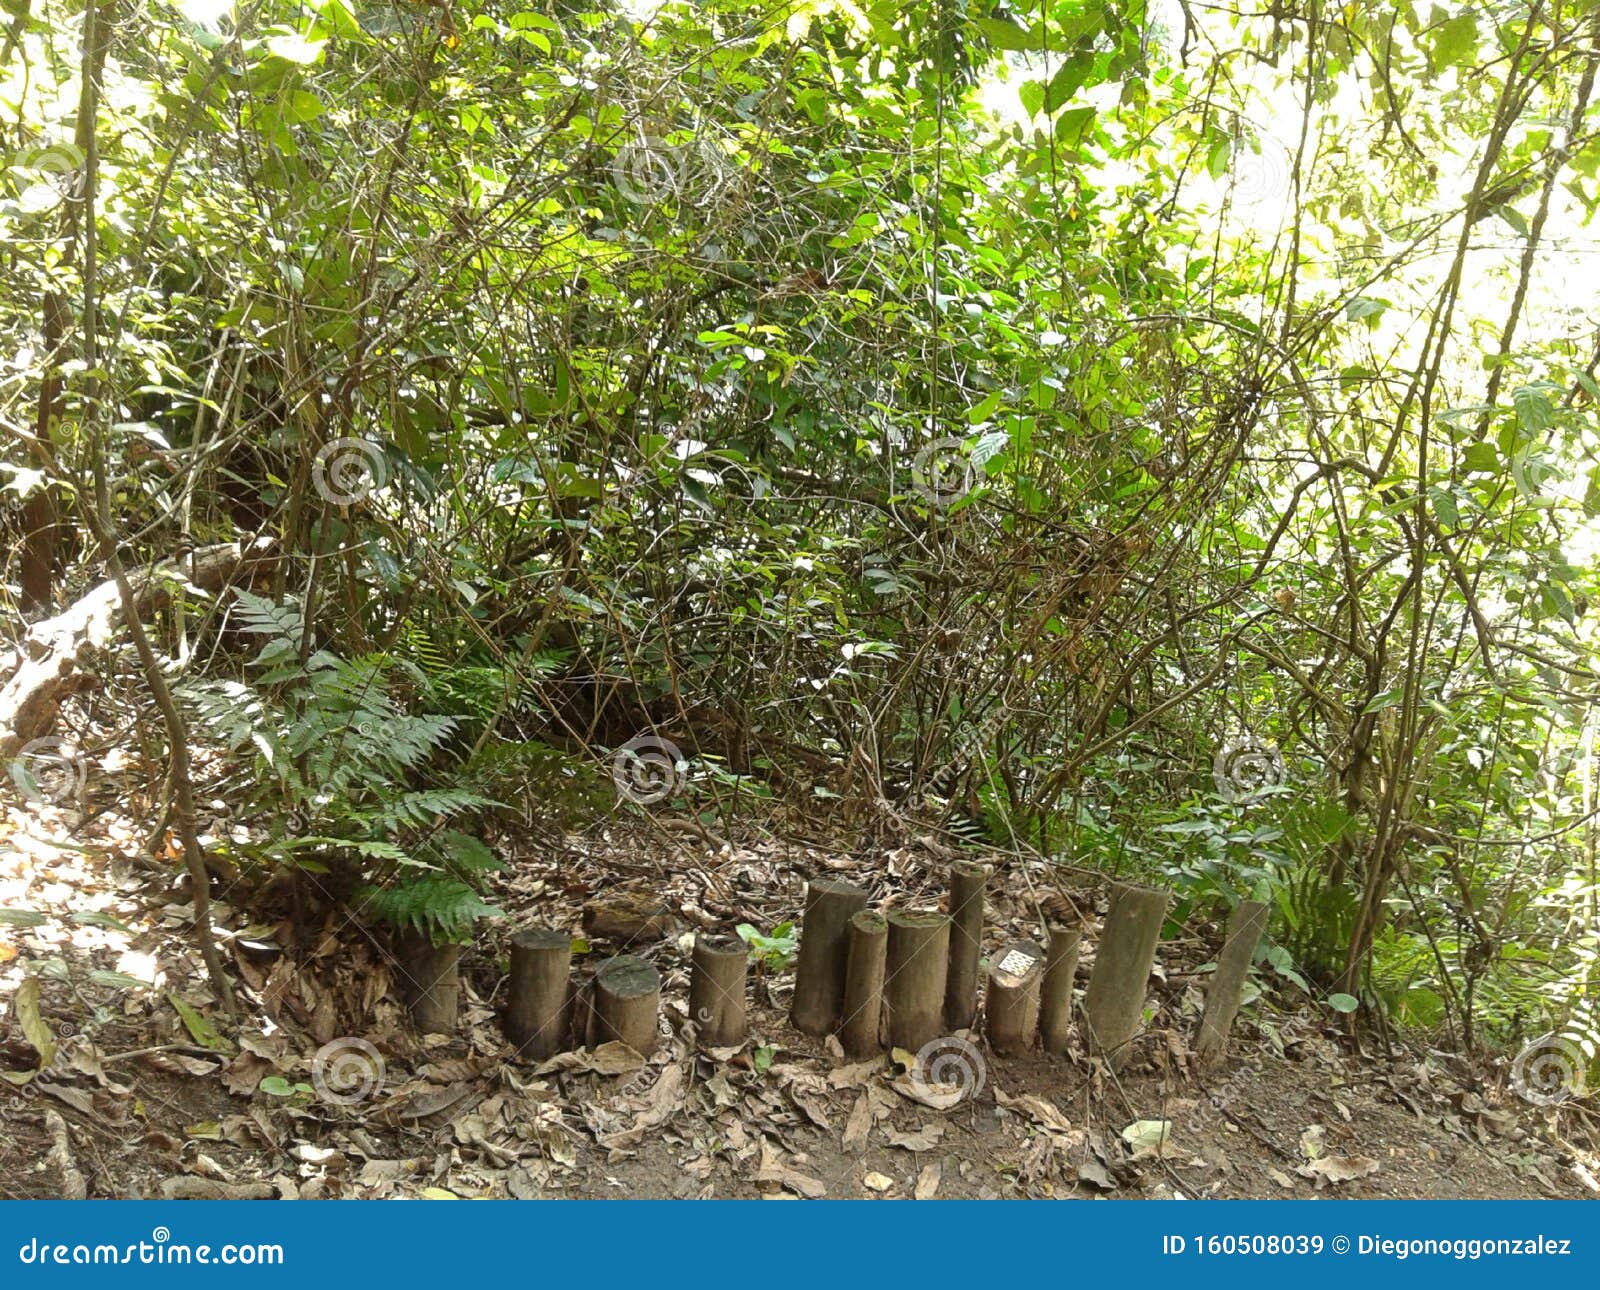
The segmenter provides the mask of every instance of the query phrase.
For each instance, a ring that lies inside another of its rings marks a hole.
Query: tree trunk
[[[1043,1049],[1048,1053],[1061,1056],[1068,1051],[1073,1022],[1074,984],[1082,937],[1082,925],[1051,928],[1044,977],[1041,988],[1041,1007],[1040,1026]]]
[[[986,1030],[991,1049],[999,1055],[1012,1055],[1028,1052],[1037,1028],[1044,952],[1030,941],[1016,941],[1007,946],[991,965],[985,998]]]
[[[1129,1055],[1130,1045],[1142,1026],[1146,989],[1169,895],[1164,891],[1129,885],[1115,886],[1085,1000],[1085,1014],[1090,1042],[1094,1052],[1105,1057],[1113,1069],[1120,1069]]]
[[[606,959],[596,967],[593,986],[594,1039],[596,1043],[621,1042],[645,1058],[653,1054],[659,1042],[659,1013],[661,978],[656,968],[647,961],[635,956],[624,955]]]
[[[884,999],[889,1015],[890,1045],[914,1052],[942,1035],[949,952],[950,917],[936,912],[899,912],[888,914],[888,940]]]
[[[507,1007],[504,1020],[506,1032],[522,1058],[540,1062],[566,1047],[566,1009],[570,976],[572,937],[565,931],[534,928],[515,933],[512,938]]]
[[[853,915],[850,924],[843,1016],[838,1036],[845,1053],[852,1057],[865,1057],[882,1051],[882,999],[885,977],[887,942],[887,920],[875,911],[862,910]]]
[[[403,995],[413,1026],[419,1034],[453,1034],[456,1030],[459,1012],[459,958],[461,947],[455,943],[436,947],[426,933],[407,931],[395,940]]]
[[[1212,1065],[1224,1056],[1228,1037],[1237,1013],[1249,968],[1267,922],[1268,907],[1264,902],[1241,901],[1230,919],[1228,933],[1206,996],[1205,1011],[1195,1051],[1201,1066]]]
[[[749,949],[738,936],[714,936],[699,934],[695,939],[692,957],[690,984],[690,1018],[696,1025],[699,1042],[705,1047],[726,1048],[742,1044],[747,1036],[746,980]]]
[[[948,1031],[971,1028],[976,1018],[979,971],[984,920],[985,890],[988,872],[984,865],[972,862],[956,862],[949,869],[951,927],[944,1010],[944,1024]]]
[[[816,879],[808,883],[790,1020],[795,1029],[820,1038],[835,1030],[842,1010],[848,943],[848,925],[852,916],[866,905],[867,892],[850,884],[835,879]]]

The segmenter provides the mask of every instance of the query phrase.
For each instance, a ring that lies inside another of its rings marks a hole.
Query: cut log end
[[[836,1028],[843,1008],[848,948],[848,927],[851,917],[865,907],[868,893],[854,885],[835,879],[821,878],[808,882],[790,1020],[795,1029],[820,1038]]]
[[[659,1041],[659,1013],[661,978],[656,968],[646,960],[633,956],[618,956],[605,960],[596,967],[593,983],[593,1036],[596,1043],[618,1041],[647,1057],[654,1052]]]
[[[883,914],[862,909],[850,921],[843,1014],[838,1036],[845,1053],[852,1057],[867,1057],[882,1050],[882,1001],[885,973],[888,923]]]
[[[1045,952],[1030,941],[1017,941],[1007,945],[991,964],[986,997],[986,1029],[990,1046],[997,1054],[1010,1055],[1026,1052],[1031,1048],[1039,1017],[1039,1002]]]
[[[898,911],[888,915],[886,978],[884,1001],[889,1017],[889,1037],[891,1045],[915,1052],[943,1034],[950,933],[950,917],[933,911]]]
[[[524,1059],[541,1061],[566,1048],[570,1019],[568,1009],[571,957],[571,936],[565,931],[535,928],[520,931],[511,937],[511,955],[505,1025],[507,1035]]]
[[[692,956],[690,987],[690,1016],[697,1028],[698,1039],[703,1046],[725,1048],[743,1044],[747,1034],[746,988],[748,948],[738,936],[716,935],[698,935],[695,940]]]

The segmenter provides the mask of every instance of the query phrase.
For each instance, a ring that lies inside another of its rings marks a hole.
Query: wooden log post
[[[698,1041],[706,1047],[725,1048],[743,1044],[747,1034],[746,980],[749,949],[739,937],[698,934],[695,939],[692,955],[689,998],[690,1018],[696,1025]]]
[[[887,914],[888,927],[884,1003],[889,1015],[888,1031],[891,1045],[914,1052],[943,1033],[944,1005],[949,952],[950,920],[946,915],[930,911],[915,912],[901,911]]]
[[[842,1009],[848,948],[848,925],[852,916],[866,906],[867,892],[838,879],[815,879],[808,883],[790,1018],[791,1024],[803,1033],[821,1038],[836,1029]]]
[[[596,968],[593,983],[593,1043],[598,1044],[613,1041],[620,1042],[647,1058],[655,1051],[659,1038],[658,1022],[661,982],[660,974],[652,964],[637,956],[623,955],[603,960]]]
[[[1106,1058],[1114,1070],[1120,1068],[1128,1057],[1131,1042],[1141,1027],[1148,980],[1168,900],[1167,892],[1128,884],[1115,885],[1085,999],[1085,1016],[1091,1049]]]
[[[1016,941],[1005,947],[990,966],[985,1001],[986,1031],[990,1046],[995,1053],[1005,1055],[1025,1053],[1030,1049],[1037,1029],[1045,952],[1031,941]]]
[[[1046,1053],[1062,1055],[1068,1051],[1073,1022],[1074,984],[1082,937],[1082,925],[1051,927],[1040,999],[1040,1026],[1042,1045]]]
[[[456,944],[435,946],[427,934],[408,930],[395,939],[402,996],[414,1028],[419,1034],[452,1034],[456,1028],[459,1010],[459,958],[461,946]]]
[[[565,1049],[570,1018],[566,1011],[571,973],[571,937],[567,932],[533,927],[514,934],[511,940],[508,998],[504,1019],[505,1031],[521,1057],[539,1062]]]
[[[860,910],[850,920],[843,1014],[838,1036],[845,1053],[851,1057],[866,1057],[881,1051],[882,998],[885,976],[888,921],[876,911]]]
[[[1227,936],[1206,996],[1205,1010],[1195,1050],[1198,1061],[1203,1066],[1213,1065],[1224,1056],[1229,1034],[1239,1008],[1247,974],[1267,922],[1268,908],[1267,903],[1256,901],[1241,901],[1230,918]]]
[[[951,927],[944,1007],[944,1024],[948,1031],[970,1028],[976,1019],[978,986],[985,907],[985,890],[988,874],[986,865],[962,860],[951,865],[949,870]]]

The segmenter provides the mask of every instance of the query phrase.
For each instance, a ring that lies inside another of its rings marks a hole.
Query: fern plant
[[[283,815],[290,827],[238,850],[245,860],[328,873],[331,860],[356,872],[359,908],[397,928],[427,933],[436,943],[467,941],[476,920],[500,913],[482,898],[486,875],[501,866],[484,843],[446,825],[464,812],[497,803],[465,787],[411,787],[456,725],[451,716],[409,714],[393,697],[398,673],[417,684],[421,676],[388,655],[375,654],[347,660],[321,649],[305,651],[305,619],[293,601],[278,604],[238,588],[234,608],[243,631],[263,637],[262,649],[251,661],[252,684],[187,681],[179,689],[199,725],[233,752],[251,757],[259,805]]]

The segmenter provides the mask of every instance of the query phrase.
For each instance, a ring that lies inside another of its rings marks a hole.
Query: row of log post
[[[871,911],[864,890],[834,878],[808,883],[790,1021],[797,1029],[815,1037],[835,1033],[848,1056],[861,1058],[891,1047],[914,1051],[948,1033],[976,1025],[987,876],[981,865],[959,862],[950,870],[950,911]],[[513,934],[504,1029],[522,1057],[540,1062],[566,1049],[617,1041],[648,1057],[658,1043],[661,976],[647,960],[627,954],[603,959],[585,976],[573,975],[570,933],[535,927]],[[1031,1050],[1036,1036],[1046,1054],[1066,1054],[1073,1034],[1074,981],[1082,943],[1081,926],[1055,926],[1043,948],[1029,940],[1012,941],[995,954],[988,967],[983,1015],[985,1034],[994,1053],[1011,1056]],[[1166,892],[1129,884],[1115,884],[1082,1009],[1089,1049],[1120,1068],[1142,1025],[1148,980],[1166,911]],[[691,961],[689,1008],[700,1042],[714,1048],[738,1046],[747,1037],[747,947],[736,935],[697,935]],[[1208,995],[1195,1055],[1203,1065],[1221,1059],[1268,910],[1263,903],[1245,900],[1235,911]],[[459,993],[457,946],[435,947],[420,939],[402,942],[412,1023],[423,1033],[449,1033],[455,1027]]]
[[[864,890],[831,878],[808,884],[791,1021],[798,1030],[818,1037],[835,1032],[846,1054],[860,1058],[889,1046],[914,1051],[944,1034],[973,1027],[977,1020],[987,869],[963,861],[950,867],[948,911],[869,911]],[[1036,1034],[1045,1053],[1066,1054],[1073,1034],[1074,980],[1083,939],[1080,926],[1050,927],[1045,948],[1025,939],[1004,946],[988,968],[983,1022],[991,1050],[1004,1056],[1031,1050]],[[1167,908],[1166,892],[1120,882],[1115,885],[1082,1007],[1089,1049],[1120,1068],[1142,1026],[1147,985]],[[1246,973],[1265,922],[1265,906],[1245,901],[1238,910],[1208,996],[1198,1053],[1204,1063],[1221,1055],[1237,1008]]]
[[[897,911],[881,914],[866,910],[867,893],[843,881],[823,878],[808,884],[791,1021],[798,1030],[818,1037],[835,1032],[847,1055],[860,1058],[889,1046],[914,1051],[945,1034],[976,1024],[988,871],[982,865],[962,862],[950,867],[949,912]],[[984,1027],[992,1049],[1001,1055],[1028,1051],[1038,1034],[1047,1053],[1066,1053],[1072,1032],[1073,985],[1081,944],[1080,927],[1052,927],[1046,949],[1028,941],[1012,942],[995,955],[988,970]],[[1084,1007],[1090,1045],[1119,1065],[1141,1020],[1147,982],[1166,906],[1166,894],[1143,887],[1117,886]]]

